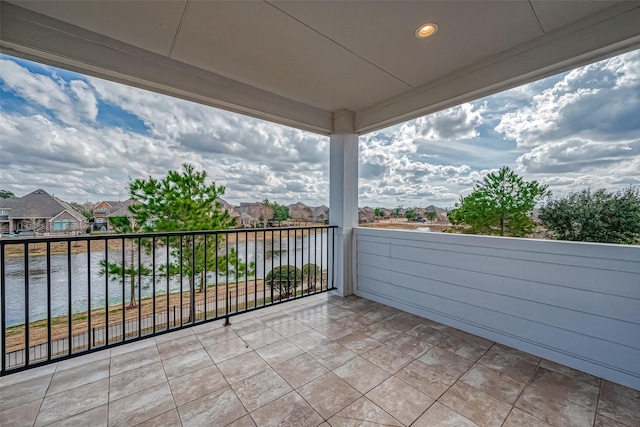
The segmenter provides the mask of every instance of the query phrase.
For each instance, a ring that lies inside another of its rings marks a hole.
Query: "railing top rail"
[[[148,238],[189,236],[190,235],[210,235],[233,234],[249,232],[253,233],[258,232],[303,230],[326,229],[334,229],[339,228],[335,225],[327,225],[324,224],[316,226],[282,227],[258,228],[245,228],[218,230],[183,231],[167,232],[139,233],[132,233],[120,234],[112,233],[96,235],[62,236],[33,237],[0,239],[0,246],[31,243],[62,242],[76,241],[113,240]]]

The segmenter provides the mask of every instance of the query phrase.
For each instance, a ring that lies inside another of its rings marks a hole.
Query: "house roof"
[[[51,195],[42,189],[38,189],[22,197],[17,198],[5,199],[0,203],[3,208],[9,208],[12,210],[8,213],[9,218],[17,219],[28,218],[46,218],[51,219],[66,211],[79,220],[85,220],[84,216],[71,207],[69,204]]]
[[[348,131],[364,133],[400,122],[640,47],[640,1],[566,1],[514,0],[507,2],[471,1],[189,1],[1,1],[0,48],[2,52],[324,134]],[[434,22],[440,27],[433,37],[419,41],[413,34],[425,22]]]

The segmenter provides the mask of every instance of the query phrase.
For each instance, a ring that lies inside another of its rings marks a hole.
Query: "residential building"
[[[88,225],[87,219],[67,203],[41,189],[38,189],[22,197],[5,199],[0,199],[0,226],[3,234],[8,234],[26,231],[32,231],[38,235],[67,234],[72,233],[76,234],[83,233]]]
[[[113,227],[109,220],[109,217],[124,216],[130,217],[132,213],[127,209],[132,202],[131,198],[124,201],[102,201],[95,205],[93,209],[93,231],[109,231],[113,230]]]

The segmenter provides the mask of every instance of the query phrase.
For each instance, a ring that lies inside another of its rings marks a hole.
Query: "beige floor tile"
[[[38,399],[33,401],[16,406],[10,408],[0,412],[0,425],[4,426],[19,427],[32,427],[38,414],[38,412],[42,403],[42,399]]]
[[[448,337],[437,346],[443,349],[450,351],[462,357],[476,361],[494,344],[493,342],[464,332],[460,331]]]
[[[295,389],[321,376],[328,372],[328,369],[307,354],[303,354],[275,366],[274,369]]]
[[[58,364],[56,363],[46,365],[42,366],[29,369],[30,370],[23,371],[0,377],[0,389],[15,384],[42,377],[46,377],[50,380],[52,376],[56,371]],[[78,358],[68,359],[71,360],[75,360]]]
[[[315,328],[321,325],[328,324],[336,321],[324,315],[319,313],[312,314],[299,317],[296,317],[297,320],[312,328]]]
[[[91,353],[81,356],[72,358],[58,362],[56,372],[60,372],[69,369],[76,368],[82,365],[88,364],[102,360],[111,358],[111,349],[107,349]]]
[[[486,367],[480,364],[476,364],[460,378],[462,381],[508,404],[513,405],[525,386],[525,382],[519,382],[503,373]]]
[[[45,396],[53,375],[49,374],[29,379],[16,383],[4,386],[0,390],[0,412],[35,400],[41,400]],[[16,376],[21,374],[12,374]]]
[[[253,375],[268,368],[269,366],[258,354],[253,351],[227,360],[217,365],[220,370],[228,382],[232,384],[240,380]]]
[[[272,327],[275,331],[285,337],[290,337],[301,333],[306,332],[311,330],[311,328],[303,323],[291,318],[291,320],[277,324]]]
[[[110,358],[101,360],[74,368],[55,373],[52,379],[47,392],[47,396],[64,391],[99,380],[109,377],[110,363]]]
[[[399,332],[405,332],[413,328],[422,323],[424,319],[420,317],[405,312],[401,312],[392,316],[388,319],[383,321],[391,327],[395,329]]]
[[[304,351],[309,351],[317,347],[328,344],[332,341],[325,336],[314,330],[295,335],[288,338],[291,342]]]
[[[273,366],[283,362],[304,353],[304,352],[288,340],[284,339],[279,341],[258,349],[256,351],[269,365]]]
[[[323,419],[301,396],[294,391],[274,401],[251,413],[251,415],[257,426],[264,427],[315,427],[322,423]]]
[[[109,403],[109,426],[116,426],[135,425],[155,417],[168,411],[175,407],[171,391],[167,383],[163,383],[158,385]]]
[[[361,332],[370,337],[380,342],[385,342],[401,334],[395,329],[390,326],[384,322],[378,322],[361,329]]]
[[[334,322],[332,323],[316,326],[315,330],[332,340],[336,340],[345,336],[355,331],[351,328]]]
[[[202,345],[206,347],[235,338],[239,338],[235,331],[229,327],[222,326],[221,323],[216,322],[211,324],[199,325],[202,327],[206,326],[207,328],[203,328],[195,331],[196,334]],[[192,328],[195,330],[196,327]]]
[[[74,427],[81,426],[104,427],[108,426],[108,405],[106,404],[68,418],[47,425],[47,427]]]
[[[527,355],[521,352],[502,346],[496,344],[484,355],[479,360],[480,363],[487,367],[504,373],[510,376],[515,380],[519,382],[528,382],[536,368],[538,363],[535,356]]]
[[[213,365],[214,364],[209,355],[204,349],[200,349],[162,361],[167,378],[170,380]]]
[[[88,384],[45,397],[34,426],[42,426],[76,415],[107,403],[108,399],[109,379],[105,378]]]
[[[358,355],[335,341],[328,344],[318,347],[309,351],[308,354],[326,367],[331,370],[336,368],[344,364]]]
[[[157,344],[157,347],[161,357],[164,360],[183,354],[191,352],[203,348],[202,344],[196,335],[193,334],[173,340],[164,342]]]
[[[461,381],[459,381],[448,389],[438,401],[449,408],[454,410],[466,418],[484,427],[497,427],[501,426],[511,410],[512,406],[501,401]]]
[[[350,427],[356,427],[369,425],[372,426],[402,426],[402,424],[368,399],[366,397],[362,397],[328,420],[331,426]]]
[[[112,358],[128,353],[136,351],[147,348],[156,347],[157,342],[163,338],[166,339],[176,339],[174,338],[169,338],[172,334],[164,334],[156,337],[152,337],[140,340],[130,342],[111,348],[110,354]],[[189,332],[187,329],[185,332]],[[178,331],[173,333],[179,333]]]
[[[236,338],[232,338],[206,347],[207,351],[215,363],[219,363],[242,354],[252,351],[248,344],[243,341],[240,337]]]
[[[521,410],[517,408],[513,408],[502,427],[551,427],[551,425]]]
[[[363,354],[376,347],[381,344],[380,342],[366,335],[361,332],[354,332],[336,340],[340,344],[352,351],[359,354]]]
[[[551,399],[561,403],[567,401],[589,409],[595,411],[600,390],[598,386],[578,380],[574,378],[565,376],[553,371],[548,370],[544,368],[538,368],[535,372],[532,379],[527,386],[528,393],[536,393],[542,396],[546,399]]]
[[[297,389],[298,393],[326,420],[362,396],[362,394],[331,372],[328,372],[322,376],[308,383]]]
[[[539,366],[548,370],[553,371],[566,376],[595,386],[600,388],[601,379],[589,374],[545,359],[540,362]]]
[[[592,426],[595,418],[595,412],[570,402],[558,402],[549,399],[545,396],[533,391],[527,386],[516,403],[516,407],[555,427],[573,427]]]
[[[291,321],[295,319],[288,314],[280,310],[272,311],[270,313],[270,309],[261,309],[255,313],[255,317],[263,322],[270,327]]]
[[[280,397],[288,393],[293,390],[291,386],[271,368],[232,384],[232,388],[247,410],[251,412]]]
[[[353,312],[340,306],[332,306],[326,309],[326,316],[334,320],[338,320],[353,314]]]
[[[361,355],[366,359],[392,374],[396,373],[398,371],[414,360],[413,357],[402,352],[390,345],[383,344]]]
[[[398,335],[386,342],[386,344],[395,348],[406,355],[416,358],[422,355],[431,349],[434,346],[428,342],[416,337],[404,333]]]
[[[148,346],[131,352],[113,355],[116,348],[112,349],[112,354],[110,368],[110,375],[117,375],[127,371],[139,368],[146,365],[161,361],[159,353],[155,345],[154,341],[152,346]],[[125,344],[124,347],[125,347],[131,344]]]
[[[177,407],[201,397],[216,391],[227,386],[228,384],[223,375],[215,365],[210,366],[171,380],[169,383]]]
[[[602,382],[598,411],[607,417],[631,426],[640,425],[640,391],[636,390],[604,380]]]
[[[432,346],[436,346],[443,341],[449,336],[445,331],[436,329],[428,325],[422,323],[417,325],[404,333],[408,334],[406,335],[412,336],[418,339],[423,342]]]
[[[204,396],[198,399],[179,407],[178,410],[183,427],[218,426],[224,426],[245,416],[247,412],[242,404],[230,387],[225,388]]]
[[[481,427],[469,420],[456,412],[437,402],[435,402],[421,417],[416,420],[412,427]]]
[[[159,335],[155,337],[155,341],[156,345],[176,340],[185,337],[193,335],[195,333],[193,328],[184,328],[167,333]]]
[[[353,328],[353,329],[363,331],[361,330],[366,329],[373,324],[378,322],[359,313],[354,313],[334,321],[345,326]]]
[[[418,390],[434,399],[438,399],[445,391],[455,383],[457,379],[424,363],[417,359],[394,375]]]
[[[410,425],[426,410],[434,403],[434,399],[431,398],[397,378],[392,377],[387,380],[366,394],[367,399],[368,398],[396,419],[406,425]]]
[[[145,421],[142,423],[137,425],[136,427],[180,427],[181,425],[180,419],[178,413],[176,409],[173,409],[162,414]]]
[[[127,371],[121,374],[110,377],[109,392],[109,400],[113,401],[167,381],[167,379],[161,362],[156,362],[131,371]]]
[[[438,347],[434,347],[418,359],[419,360],[447,374],[457,378],[464,374],[474,363],[474,361],[467,359],[445,350],[443,350]]]
[[[231,324],[229,327],[231,328],[241,337],[266,328],[268,327],[265,323],[254,317],[241,320],[234,318],[231,319]]]
[[[267,328],[248,334],[243,336],[243,340],[252,348],[255,350],[268,345],[284,339],[284,337],[272,329],[267,327]]]
[[[357,390],[362,393],[366,393],[390,377],[389,373],[360,356],[333,370],[335,374]]]
[[[633,425],[627,425],[605,416],[599,413],[596,413],[595,421],[593,427],[630,427]],[[640,425],[639,423],[635,425]],[[518,426],[513,426],[516,427]]]
[[[256,427],[256,425],[250,415],[245,415],[245,416],[227,425],[226,427]]]

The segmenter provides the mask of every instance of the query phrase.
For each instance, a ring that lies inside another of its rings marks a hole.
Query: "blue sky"
[[[225,198],[232,203],[260,200],[265,197],[287,204],[299,201],[312,205],[328,204],[328,138],[209,107],[6,56],[0,54],[0,187],[21,196],[40,187],[66,200],[82,202],[126,198],[129,179],[150,176],[161,177],[186,162],[207,171],[212,180],[227,187]],[[507,164],[526,178],[546,182],[557,197],[587,187],[613,190],[640,184],[640,51],[635,51],[360,137],[360,206],[451,206],[488,172]]]

